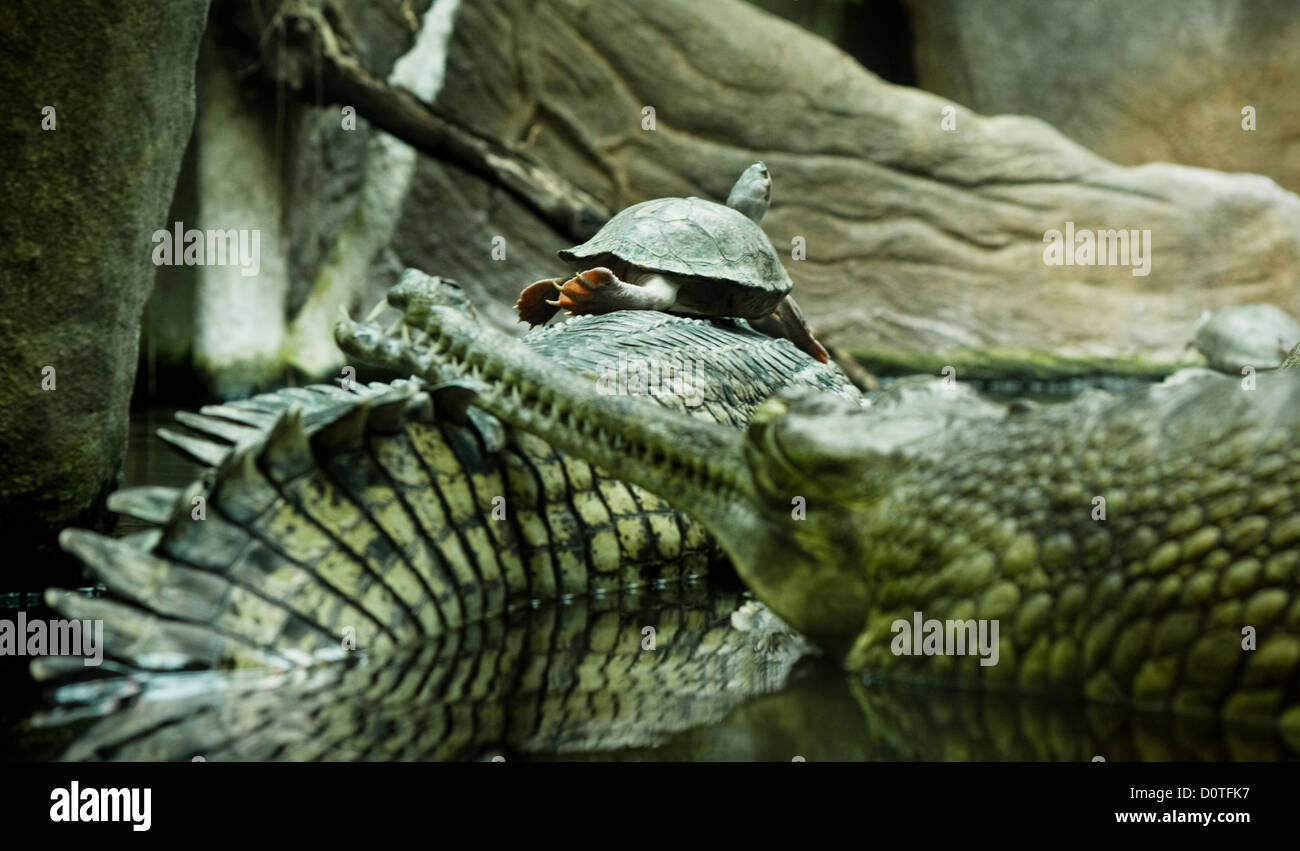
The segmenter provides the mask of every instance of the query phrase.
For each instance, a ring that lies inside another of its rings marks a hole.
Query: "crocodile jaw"
[[[435,387],[453,385],[473,391],[475,404],[512,425],[534,433],[554,445],[602,467],[612,475],[663,496],[704,524],[737,566],[753,563],[770,546],[771,524],[763,520],[753,480],[745,461],[743,432],[675,414],[638,398],[599,394],[593,381],[565,374],[513,338],[481,325],[464,306],[424,302],[414,305],[402,300],[405,324],[416,329],[415,340],[408,342],[395,333],[384,334],[376,325],[343,319],[335,327],[336,340],[344,351],[363,360],[409,370]]]

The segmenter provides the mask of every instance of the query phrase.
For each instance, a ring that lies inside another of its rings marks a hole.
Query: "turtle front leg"
[[[659,275],[651,275],[634,284],[623,281],[607,268],[599,267],[579,273],[563,285],[556,301],[550,303],[567,310],[574,315],[607,313],[619,310],[667,310],[676,302],[678,285]]]
[[[521,293],[515,306],[521,321],[527,322],[532,326],[543,324],[550,320],[559,310],[558,304],[550,299],[561,287],[564,278],[542,279],[526,287]]]

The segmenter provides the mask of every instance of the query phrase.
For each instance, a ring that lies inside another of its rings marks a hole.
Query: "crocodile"
[[[505,427],[466,404],[465,391],[452,382],[399,381],[384,385],[290,389],[178,416],[201,436],[166,431],[162,436],[212,469],[185,489],[149,487],[117,492],[109,508],[157,527],[118,540],[85,530],[65,529],[59,543],[83,562],[111,593],[103,600],[51,589],[46,600],[69,617],[105,620],[108,653],[148,670],[301,665],[338,651],[342,639],[363,650],[385,650],[536,602],[693,581],[726,561],[703,526],[643,489],[629,486],[525,431]],[[861,397],[838,368],[813,362],[787,342],[756,333],[740,320],[697,320],[657,313],[622,312],[611,317],[586,317],[528,334],[527,350],[540,362],[605,373],[673,354],[694,340],[690,386],[651,396],[657,404],[721,427],[739,428],[768,395],[793,381],[854,403]],[[396,303],[410,286],[410,275],[388,297]],[[439,292],[459,292],[453,282],[445,282]],[[460,310],[472,309],[461,293]]]
[[[758,407],[746,430],[716,425],[632,398],[601,394],[592,383],[539,361],[525,345],[481,324],[432,280],[411,280],[397,298],[411,345],[364,323],[339,322],[335,341],[355,357],[409,371],[434,384],[458,380],[483,410],[660,496],[706,526],[749,588],[778,616],[852,671],[872,671],[899,680],[1038,694],[1183,714],[1300,727],[1300,418],[1300,369],[1238,379],[1214,375],[1182,376],[1122,396],[1091,391],[1064,405],[998,405],[974,403],[946,378],[936,389],[867,405],[805,387],[784,388]],[[918,617],[973,629],[979,621],[999,625],[996,662],[927,645],[919,654],[900,642],[905,627]]]
[[[434,384],[416,379],[291,388],[176,415],[187,431],[162,429],[159,436],[209,469],[187,488],[139,487],[116,492],[108,505],[140,530],[119,538],[68,528],[59,540],[107,588],[103,598],[51,588],[44,599],[64,617],[103,621],[106,677],[87,681],[81,658],[41,657],[30,666],[37,680],[58,683],[41,726],[100,718],[64,755],[68,758],[386,758],[467,758],[483,747],[588,749],[648,745],[669,731],[717,717],[740,699],[780,688],[792,663],[812,650],[769,613],[732,626],[726,612],[745,611],[734,591],[726,597],[726,560],[703,526],[661,499],[468,404],[467,389],[453,380]],[[687,417],[739,429],[769,394],[794,382],[857,404],[862,398],[839,369],[814,362],[789,343],[756,332],[742,321],[623,311],[528,333],[525,344],[536,359],[608,381],[610,392],[637,392]],[[417,715],[427,723],[451,712],[470,726],[410,741],[352,721],[368,713]],[[388,299],[433,285],[464,312],[473,309],[456,285],[411,271]],[[700,603],[699,580],[711,576],[724,590]],[[658,624],[659,648],[642,649],[644,626]],[[330,727],[330,748],[313,745],[321,723]],[[494,664],[473,660],[477,652],[496,654]],[[501,713],[523,714],[502,727]],[[381,686],[400,696],[384,703]],[[278,728],[269,718],[299,719]]]

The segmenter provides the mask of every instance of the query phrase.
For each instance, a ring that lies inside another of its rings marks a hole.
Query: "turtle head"
[[[767,210],[771,200],[772,181],[767,168],[762,161],[757,161],[746,169],[733,187],[726,202],[728,206],[739,211],[755,222],[760,222]]]

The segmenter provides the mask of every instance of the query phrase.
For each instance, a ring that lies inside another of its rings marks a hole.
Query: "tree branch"
[[[331,102],[351,106],[375,126],[395,136],[425,154],[454,165],[506,189],[553,228],[578,243],[591,237],[612,214],[608,207],[536,159],[497,140],[478,133],[436,112],[435,108],[404,87],[391,85],[362,66],[317,7],[298,0],[285,0],[276,8],[268,31],[255,31],[253,10],[233,8],[231,22],[257,52],[262,78],[314,103],[316,94],[314,86],[309,98],[304,81],[320,74],[321,96]],[[283,27],[284,39],[276,39],[276,49],[269,49],[269,34]]]

